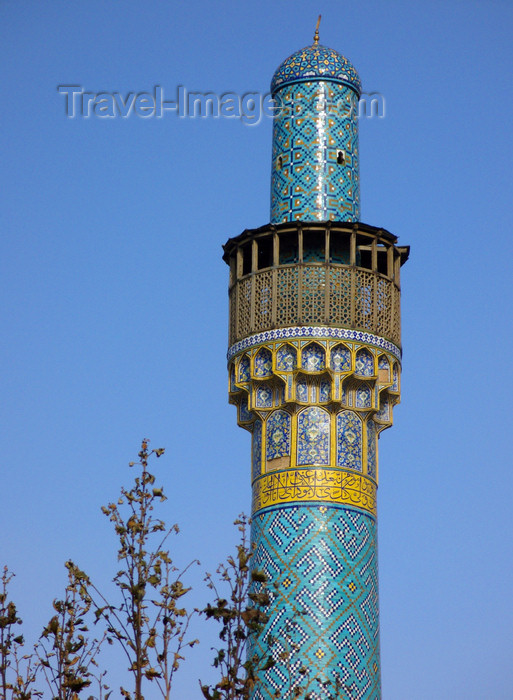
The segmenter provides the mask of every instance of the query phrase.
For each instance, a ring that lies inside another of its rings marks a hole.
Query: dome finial
[[[321,15],[319,15],[318,18],[315,30],[314,37],[314,45],[317,45],[319,41],[319,28],[321,19]]]

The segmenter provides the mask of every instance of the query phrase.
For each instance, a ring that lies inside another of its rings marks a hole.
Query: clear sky
[[[1,256],[1,560],[18,574],[12,589],[30,639],[50,617],[52,599],[61,595],[65,582],[64,560],[71,557],[101,583],[109,581],[116,569],[114,536],[100,510],[132,476],[127,467],[144,436],[168,450],[157,470],[169,496],[164,515],[183,529],[173,546],[178,564],[197,556],[208,571],[227,554],[235,540],[231,520],[250,505],[249,434],[238,428],[226,395],[227,269],[221,259],[221,245],[230,237],[269,221],[271,118],[252,126],[239,119],[181,117],[169,110],[163,117],[67,117],[58,85],[77,85],[91,93],[151,92],[159,85],[168,100],[176,99],[177,86],[200,92],[267,93],[274,69],[292,52],[310,43],[318,12],[322,12],[321,43],[343,52],[357,66],[365,89],[385,96],[386,117],[360,120],[362,221],[391,230],[412,253],[403,273],[403,400],[394,414],[395,426],[380,439],[379,538],[383,700],[511,700],[513,696],[513,597],[511,401],[512,287],[512,67],[513,5],[510,0],[395,0],[346,3],[339,0],[224,1],[0,0]],[[203,622],[197,632],[204,640],[177,677],[176,700],[199,699],[198,676],[207,679],[216,632]],[[208,597],[198,568],[190,605],[203,606]],[[119,684],[119,665],[112,661],[112,685]]]

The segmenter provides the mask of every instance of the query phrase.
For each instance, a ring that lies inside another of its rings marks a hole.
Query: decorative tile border
[[[358,341],[372,345],[392,353],[400,362],[402,354],[400,348],[393,343],[379,336],[366,332],[351,329],[328,327],[302,326],[300,327],[289,327],[274,329],[249,336],[237,342],[230,347],[227,355],[228,361],[240,352],[251,347],[270,341],[295,338],[331,338]]]
[[[253,486],[253,514],[265,508],[272,506],[303,502],[315,502],[343,504],[361,509],[376,517],[377,513],[376,494],[377,487],[371,480],[362,475],[340,470],[315,468],[293,469],[270,473],[263,476],[256,481]]]

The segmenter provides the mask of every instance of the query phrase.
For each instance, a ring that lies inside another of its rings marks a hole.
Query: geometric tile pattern
[[[253,417],[252,413],[248,409],[247,398],[243,396],[241,401],[238,403],[239,409],[239,422],[245,422],[252,421]]]
[[[393,368],[393,380],[392,387],[395,392],[399,391],[399,376],[398,367],[396,363],[394,363]]]
[[[300,80],[320,78],[324,80],[335,80],[349,84],[356,92],[361,93],[361,81],[357,72],[351,62],[337,51],[319,44],[314,44],[295,52],[281,63],[273,76],[271,84],[271,94],[285,85]]]
[[[356,221],[360,220],[358,133],[358,95],[351,87],[333,82],[312,80],[286,85],[273,96],[277,103],[277,111],[273,123],[273,144],[271,190],[271,223],[280,223],[290,221]]]
[[[382,402],[379,409],[374,416],[375,420],[386,422],[390,422],[390,405],[389,401],[387,397],[385,397]]]
[[[304,339],[293,337],[284,345],[281,339],[254,346],[243,351],[230,362],[230,403],[243,404],[238,418],[245,428],[251,431],[251,423],[258,417],[265,422],[273,409],[286,408],[292,418],[290,437],[292,444],[296,444],[300,464],[326,464],[335,458],[335,427],[333,419],[333,430],[325,420],[324,436],[317,433],[321,423],[309,424],[305,433],[303,423],[307,418],[307,412],[298,425],[297,415],[305,405],[327,408],[331,418],[342,409],[350,409],[367,414],[361,416],[364,421],[375,417],[379,424],[378,432],[392,425],[392,409],[399,401],[399,366],[394,357],[371,345],[346,340],[343,346],[337,339],[326,339],[322,337]],[[322,443],[323,455],[313,456],[314,445]],[[297,431],[303,431],[298,444]],[[310,451],[312,458],[305,456]],[[299,371],[296,362],[301,366]]]
[[[250,382],[250,362],[249,357],[246,355],[242,357],[242,358],[239,364],[239,382]]]
[[[241,351],[266,342],[284,339],[301,338],[337,338],[362,342],[385,350],[393,355],[400,361],[402,352],[398,346],[382,337],[367,332],[350,329],[321,326],[298,326],[296,327],[284,327],[262,332],[248,336],[233,344],[228,351],[227,356],[228,362]]]
[[[288,334],[286,344],[279,337],[241,349],[230,364],[230,399],[239,406],[239,418],[252,433],[252,544],[256,547],[254,565],[267,571],[272,596],[267,627],[254,641],[251,653],[272,654],[277,663],[259,676],[250,700],[270,700],[280,691],[280,698],[291,700],[295,697],[330,700],[328,681],[340,683],[343,698],[380,699],[380,677],[376,541],[377,433],[387,426],[393,405],[398,401],[399,363],[379,343],[367,344],[360,338],[343,339],[322,333],[318,335]],[[379,425],[373,421],[379,415]]]
[[[246,248],[231,257],[229,377],[230,401],[237,405],[239,423],[252,433],[252,567],[266,571],[270,597],[268,622],[260,634],[251,640],[249,652],[265,659],[271,653],[276,664],[260,673],[250,700],[330,699],[336,683],[344,700],[381,700],[380,678],[376,506],[378,460],[377,443],[380,432],[391,424],[393,406],[399,401],[400,343],[399,288],[390,274],[391,260],[387,253],[387,275],[376,271],[376,245],[370,250],[355,223],[351,247],[342,243],[332,256],[320,227],[312,227],[309,221],[356,222],[360,220],[358,105],[362,84],[352,64],[337,52],[315,43],[285,59],[273,76],[271,91],[275,102],[271,191],[271,225],[301,221],[299,237],[273,239],[279,266],[269,268],[267,256],[256,256],[272,238],[261,236],[254,250],[252,271],[248,269]],[[354,240],[364,240],[361,257],[355,257]],[[372,270],[364,263],[363,250],[372,262]]]
[[[324,492],[328,503],[346,503],[346,495],[338,495],[341,487],[331,470],[338,469],[359,473],[377,483],[379,433],[392,425],[393,407],[399,402],[399,365],[393,356],[374,346],[352,341],[320,337],[314,338],[293,336],[285,343],[279,339],[244,350],[230,362],[230,401],[238,406],[238,424],[253,433],[253,482],[264,474],[266,478],[261,485],[261,506],[308,500],[322,501]],[[335,481],[310,483],[311,476],[305,467],[323,467]],[[297,488],[308,488],[313,489],[311,498],[305,490],[299,497]],[[347,502],[356,504],[359,497],[355,500],[351,497]],[[290,470],[289,476],[283,476],[283,470]]]
[[[305,698],[308,691],[312,700],[326,700],[331,696],[322,683],[339,681],[344,698],[355,700],[380,700],[379,629],[376,523],[372,516],[352,508],[317,505],[301,505],[269,509],[252,517],[252,541],[255,546],[253,566],[266,572],[272,599],[269,608],[269,621],[249,652],[264,657],[272,655],[276,663],[271,669],[260,673],[251,700],[271,700],[279,690],[281,700],[291,700],[296,697]],[[296,686],[303,689],[298,696],[294,694]],[[304,666],[308,669],[307,675],[299,672]]]

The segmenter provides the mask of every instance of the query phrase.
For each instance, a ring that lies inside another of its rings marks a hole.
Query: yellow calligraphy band
[[[305,468],[303,469],[290,469],[269,473],[258,478],[253,485],[253,513],[268,507],[285,504],[309,502],[332,504],[342,504],[365,510],[373,516],[377,516],[376,499],[376,484],[367,477],[356,473],[338,469]]]

